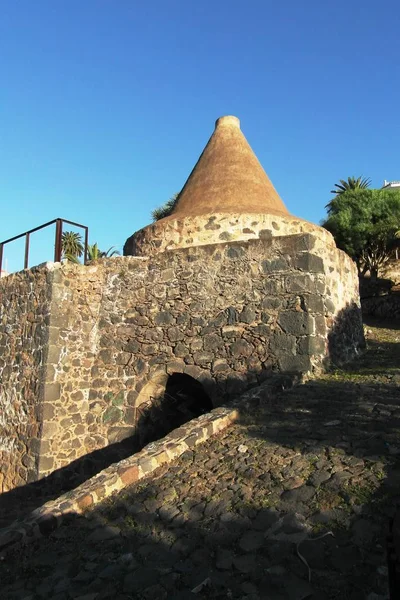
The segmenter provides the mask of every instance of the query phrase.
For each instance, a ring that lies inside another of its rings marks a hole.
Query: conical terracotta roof
[[[186,182],[180,194],[176,208],[169,219],[188,216],[222,213],[268,213],[288,215],[289,213],[240,129],[240,122],[238,118],[233,116],[225,116],[217,119],[214,131],[198,161]]]

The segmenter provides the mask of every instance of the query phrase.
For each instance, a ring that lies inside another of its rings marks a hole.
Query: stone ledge
[[[0,531],[0,554],[19,543],[25,544],[39,537],[48,535],[61,525],[64,516],[70,513],[80,514],[97,504],[113,493],[117,492],[149,475],[162,465],[173,461],[186,451],[203,442],[213,435],[224,429],[238,419],[239,409],[233,405],[229,407],[219,407],[206,414],[195,419],[175,430],[160,440],[149,444],[139,452],[126,459],[111,465],[73,490],[68,492],[36,509],[25,519],[21,521],[16,521],[6,528]]]
[[[110,466],[72,490],[34,510],[29,516],[20,521],[14,521],[10,526],[0,530],[0,556],[4,555],[9,549],[17,544],[26,544],[42,536],[47,536],[61,525],[65,516],[71,513],[82,514],[109,496],[150,475],[160,466],[171,463],[185,452],[192,449],[237,421],[241,412],[246,412],[253,406],[271,399],[276,391],[287,389],[302,381],[302,377],[295,373],[273,376],[261,385],[248,391],[229,405],[215,408],[210,412],[194,419],[172,431],[162,439],[147,445],[141,451]]]
[[[150,475],[160,466],[170,463],[187,451],[233,424],[239,418],[240,413],[250,409],[252,405],[271,399],[276,391],[286,389],[301,381],[297,374],[286,374],[272,377],[261,385],[248,391],[228,406],[219,407],[206,414],[194,419],[173,431],[162,439],[149,444],[139,452],[108,467],[73,490],[68,492],[36,509],[26,518],[20,521],[15,521],[8,527],[0,530],[0,556],[5,554],[9,549],[17,544],[26,544],[39,537],[49,535],[62,524],[64,516],[71,513],[80,514],[100,503],[107,497]]]

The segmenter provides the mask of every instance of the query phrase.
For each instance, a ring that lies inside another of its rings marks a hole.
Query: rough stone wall
[[[355,264],[345,252],[337,249],[333,241],[329,244],[330,239],[320,235],[314,236],[312,250],[323,262],[324,266],[325,282],[324,299],[329,361],[339,364],[349,361],[365,346],[360,309],[359,290],[359,280]]]
[[[305,234],[259,240],[194,247],[157,254],[150,259],[135,257],[121,257],[99,261],[91,266],[54,265],[48,339],[48,357],[44,374],[41,447],[38,476],[42,477],[88,453],[133,435],[144,410],[163,393],[169,374],[183,373],[200,381],[216,406],[262,381],[268,376],[280,371],[314,373],[321,369],[333,347],[338,358],[354,355],[363,340],[355,268],[348,257],[316,236]],[[342,336],[351,321],[354,331],[350,336]],[[38,273],[45,278],[46,267]]]
[[[37,479],[40,450],[41,403],[43,392],[43,366],[46,360],[49,315],[50,311],[51,273],[47,268],[36,268],[0,279],[0,493]]]
[[[217,213],[211,216],[190,216],[182,218],[176,218],[174,214],[150,225],[134,233],[126,242],[124,248],[124,255],[147,256],[152,256],[156,253],[174,249],[202,245],[238,241],[247,241],[277,236],[296,235],[302,233],[311,233],[323,239],[326,244],[334,246],[333,238],[328,231],[316,225],[289,215],[245,213]]]
[[[96,438],[97,428],[91,427],[94,418],[89,409],[89,392],[92,381],[92,373],[98,349],[98,326],[100,305],[103,292],[103,277],[100,269],[91,266],[71,268],[69,264],[56,264],[53,274],[48,339],[48,353],[44,373],[44,387],[42,411],[41,447],[38,468],[38,477],[43,477],[58,468],[64,467],[83,454],[103,446],[105,440]]]

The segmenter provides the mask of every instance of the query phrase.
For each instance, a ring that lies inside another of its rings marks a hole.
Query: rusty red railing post
[[[62,220],[57,218],[56,222],[55,243],[55,247],[54,262],[59,262],[61,261],[62,249]]]
[[[1,276],[2,265],[3,257],[3,248],[4,244],[2,243],[0,243],[0,278]]]
[[[27,232],[25,238],[25,248],[24,265],[24,269],[26,269],[28,268],[29,256],[29,250],[30,238],[30,234],[31,233]]]

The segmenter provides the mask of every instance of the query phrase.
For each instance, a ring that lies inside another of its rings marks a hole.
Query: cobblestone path
[[[389,520],[400,497],[400,332],[371,326],[368,330],[369,349],[364,356],[351,366],[291,390],[279,392],[272,401],[255,400],[253,409],[232,427],[185,455],[152,478],[130,487],[124,493],[108,499],[85,517],[72,516],[53,534],[5,556],[0,563],[1,599],[96,600],[226,598],[249,600],[320,600],[324,599],[375,600],[387,598],[387,575],[385,543]]]

